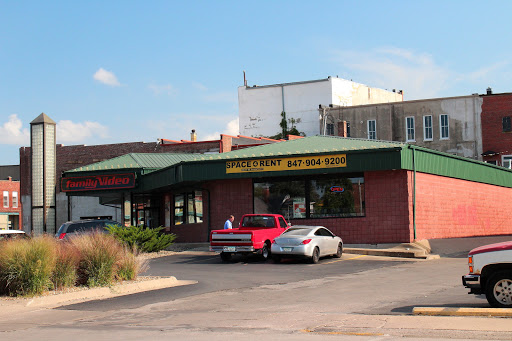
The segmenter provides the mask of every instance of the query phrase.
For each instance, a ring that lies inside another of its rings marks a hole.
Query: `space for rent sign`
[[[99,175],[76,177],[67,177],[61,179],[61,192],[84,191],[109,190],[117,189],[134,188],[135,186],[135,177],[134,173],[126,173],[128,174]]]
[[[226,173],[237,173],[256,172],[279,171],[330,168],[342,167],[346,167],[346,154],[338,154],[334,155],[310,156],[286,158],[288,157],[245,160],[226,161]]]

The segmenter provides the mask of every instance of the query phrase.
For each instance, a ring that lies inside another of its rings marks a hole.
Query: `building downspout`
[[[285,109],[284,93],[284,85],[281,86],[282,92],[282,112],[286,112]]]
[[[416,177],[415,156],[415,148],[411,146],[412,150],[412,157],[413,177],[413,227],[414,240],[415,242],[417,237],[416,228]]]

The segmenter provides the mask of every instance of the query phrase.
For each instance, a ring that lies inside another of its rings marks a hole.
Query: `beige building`
[[[321,116],[325,117],[325,125],[322,134],[358,138],[404,142],[472,159],[482,160],[482,155],[481,117],[483,98],[477,94],[475,95],[377,104],[350,106],[351,107],[333,105],[319,110]]]

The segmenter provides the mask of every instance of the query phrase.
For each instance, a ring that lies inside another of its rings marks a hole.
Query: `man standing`
[[[224,229],[232,229],[232,223],[234,220],[234,216],[232,215],[230,215],[229,219],[225,222],[224,227]]]

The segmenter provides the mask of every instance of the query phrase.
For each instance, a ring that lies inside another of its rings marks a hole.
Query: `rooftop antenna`
[[[244,86],[247,87],[247,83],[245,70],[243,71],[244,79]]]

